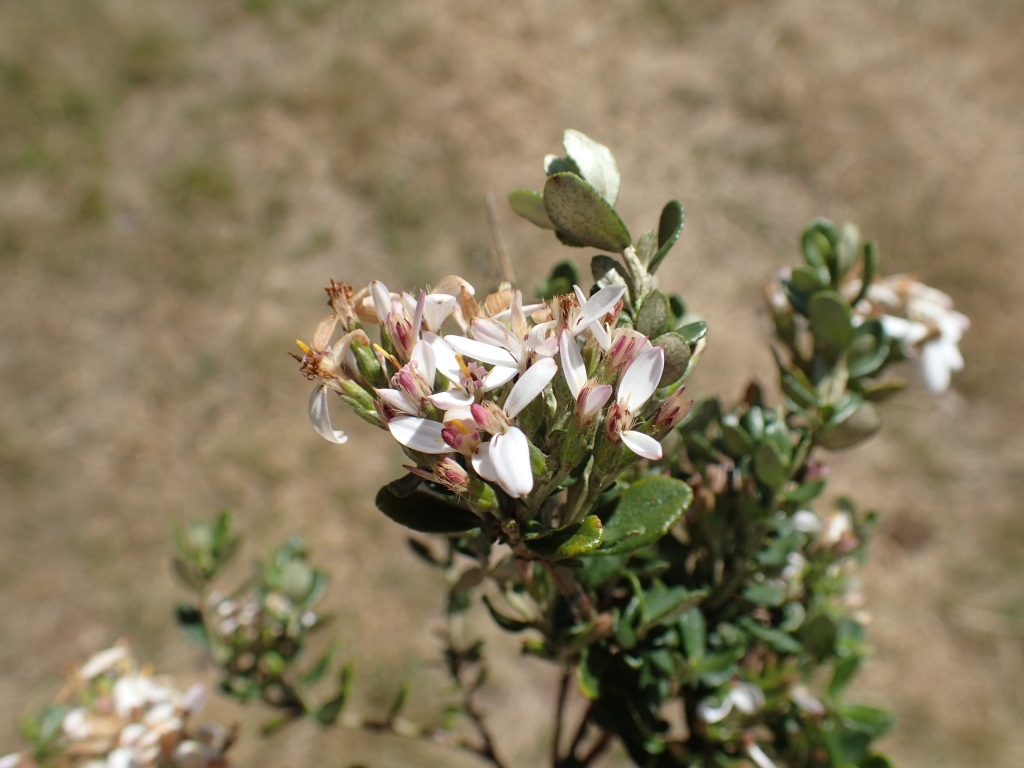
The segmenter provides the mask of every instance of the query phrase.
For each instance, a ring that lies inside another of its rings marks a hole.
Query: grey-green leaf
[[[571,173],[558,173],[549,177],[545,185],[543,196],[546,212],[567,244],[594,247],[609,251],[621,253],[632,243],[631,236],[612,206],[585,180]]]
[[[808,304],[808,315],[812,331],[816,337],[825,347],[830,354],[837,355],[845,349],[853,338],[854,330],[851,320],[851,309],[841,295],[832,291],[820,291],[811,298]]]
[[[546,211],[543,194],[531,190],[519,189],[509,193],[507,199],[513,211],[537,226],[549,229],[556,229]]]
[[[619,195],[620,187],[620,174],[610,149],[578,131],[570,129],[564,132],[563,143],[567,155],[577,167],[581,176],[610,204],[614,205]]]

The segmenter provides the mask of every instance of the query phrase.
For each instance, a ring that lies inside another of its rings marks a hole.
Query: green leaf
[[[533,624],[506,615],[498,611],[491,602],[488,596],[484,595],[483,601],[492,618],[499,627],[506,631],[516,633],[531,628]]]
[[[755,449],[753,459],[754,473],[761,482],[773,489],[780,489],[788,479],[788,471],[777,447],[773,442],[764,442]]]
[[[610,149],[578,131],[569,129],[563,133],[563,146],[569,159],[575,164],[580,176],[588,182],[610,205],[614,205],[618,198],[620,187],[620,174]]]
[[[747,600],[757,605],[772,607],[780,606],[785,602],[786,594],[786,587],[765,583],[748,585],[743,591],[743,597]]]
[[[684,209],[677,200],[673,200],[665,205],[660,216],[658,232],[658,241],[659,249],[648,266],[648,273],[653,274],[679,237],[684,223]]]
[[[637,315],[634,324],[635,330],[647,337],[652,338],[660,335],[667,330],[671,313],[671,309],[668,298],[661,290],[654,289],[644,297],[643,302],[637,311]]]
[[[548,229],[555,229],[555,226],[548,215],[545,207],[544,198],[542,194],[532,190],[519,189],[512,192],[506,197],[513,211],[537,226]]]
[[[840,709],[840,715],[844,723],[849,728],[867,734],[873,738],[879,737],[892,728],[893,718],[891,713],[880,708],[858,704],[845,704]]]
[[[812,332],[817,339],[832,356],[837,356],[850,344],[855,330],[851,321],[851,311],[849,306],[840,294],[833,291],[821,291],[812,296],[808,304],[808,315]]]
[[[303,685],[308,686],[314,685],[320,681],[329,668],[337,650],[337,644],[333,643],[317,661],[301,678]]]
[[[827,481],[821,480],[815,480],[806,482],[791,490],[783,492],[779,497],[784,501],[799,504],[803,504],[812,500],[821,494],[825,487]]]
[[[603,537],[603,528],[600,519],[595,515],[590,515],[580,523],[562,528],[546,531],[542,534],[525,534],[523,543],[533,553],[545,559],[555,561],[570,558],[593,550],[601,545]]]
[[[351,665],[347,665],[339,672],[339,681],[337,693],[315,711],[314,716],[322,725],[331,725],[337,720],[348,700],[353,672]]]
[[[856,328],[849,350],[849,374],[851,379],[872,375],[878,373],[888,358],[891,350],[891,343],[889,338],[884,332],[881,322],[875,319],[863,323]]]
[[[188,604],[179,604],[176,608],[176,619],[179,627],[187,640],[201,647],[205,648],[209,646],[209,639],[202,614],[197,608]]]
[[[452,534],[464,532],[480,526],[480,519],[471,512],[448,502],[436,495],[419,490],[408,492],[408,488],[411,484],[409,478],[418,479],[411,474],[406,477],[382,487],[376,495],[375,503],[379,510],[392,520],[413,530],[424,533],[441,534]]]
[[[841,450],[855,446],[871,437],[881,428],[882,422],[881,417],[877,409],[873,404],[866,402],[860,405],[852,414],[841,423],[834,427],[822,432],[815,437],[815,444],[830,450]]]
[[[643,479],[629,486],[620,496],[614,511],[604,525],[604,545],[593,554],[623,554],[651,545],[665,535],[681,517],[692,501],[693,493],[689,486],[679,479],[659,475]]]
[[[620,253],[632,243],[630,234],[616,212],[594,187],[575,174],[564,172],[549,177],[545,185],[543,197],[547,213],[566,244],[582,247],[589,246]]]
[[[705,616],[699,607],[692,607],[680,617],[680,625],[685,652],[691,662],[701,659],[707,651],[707,625]]]
[[[807,651],[819,661],[830,655],[835,647],[837,636],[837,627],[834,621],[825,615],[818,615],[804,625],[800,631],[800,637]]]
[[[696,321],[682,326],[675,331],[679,336],[691,346],[707,336],[708,328],[706,321]]]
[[[654,586],[645,592],[641,615],[644,625],[651,625],[664,622],[669,619],[684,612],[696,605],[706,596],[706,592],[690,590],[682,586],[668,587],[660,583],[656,582]]]
[[[800,654],[803,650],[803,646],[798,641],[788,634],[776,628],[763,626],[748,616],[743,616],[739,621],[740,626],[752,636],[761,640],[777,651],[788,654]]]

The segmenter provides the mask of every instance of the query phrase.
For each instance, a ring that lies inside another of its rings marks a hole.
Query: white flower
[[[698,705],[698,713],[703,721],[707,723],[716,723],[725,719],[734,708],[744,714],[754,714],[762,708],[765,702],[764,694],[761,688],[755,684],[747,682],[733,682],[728,693],[724,696],[720,705],[716,706],[712,704],[706,699]]]
[[[619,384],[615,404],[612,408],[608,418],[608,434],[615,440],[620,440],[632,451],[643,458],[658,460],[662,458],[662,447],[658,440],[651,436],[631,429],[636,415],[654,392],[660,379],[664,366],[664,349],[660,347],[650,347],[639,354],[625,371]]]
[[[501,416],[488,412],[482,406],[474,405],[471,411],[478,425],[493,435],[490,441],[479,445],[472,458],[473,467],[481,477],[498,483],[511,498],[522,498],[532,491],[534,483],[529,442],[524,433],[510,423],[529,403],[541,393],[557,372],[557,365],[550,357],[538,361],[520,377],[507,397]]]
[[[603,407],[613,392],[611,385],[592,382],[586,377],[586,368],[582,355],[570,330],[564,329],[559,338],[559,344],[563,373],[571,393],[576,400],[575,419],[580,426],[587,426]]]
[[[962,370],[964,363],[959,347],[960,340],[970,324],[967,317],[953,309],[952,300],[947,294],[902,275],[897,275],[870,286],[865,298],[856,308],[859,318],[878,316],[886,334],[899,343],[905,356],[911,357],[919,352],[922,372],[926,386],[932,391],[938,393],[948,390],[953,372]]]

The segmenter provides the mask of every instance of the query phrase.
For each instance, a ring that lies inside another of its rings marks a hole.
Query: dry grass
[[[713,342],[694,388],[739,393],[752,361],[761,377],[771,375],[757,303],[761,281],[792,256],[795,234],[814,215],[853,220],[880,243],[889,271],[910,271],[950,291],[973,320],[958,394],[935,402],[919,391],[888,408],[890,429],[869,451],[838,460],[842,484],[889,514],[867,575],[877,655],[861,686],[863,697],[895,707],[901,725],[887,745],[905,767],[1023,764],[1024,596],[1019,573],[1024,532],[1017,501],[1024,491],[1020,346],[1024,188],[1024,102],[1019,5],[1005,0],[874,1],[837,7],[808,0],[625,3],[318,0],[183,1],[158,5],[119,0],[6,0],[0,9],[0,325],[0,500],[0,712],[11,713],[46,700],[61,667],[125,633],[163,670],[201,674],[168,619],[176,594],[166,567],[170,522],[234,507],[257,555],[285,531],[303,533],[335,576],[332,605],[345,652],[359,662],[364,702],[386,701],[403,671],[419,686],[421,713],[442,690],[426,663],[433,651],[429,583],[402,546],[403,534],[372,510],[372,489],[395,474],[398,456],[381,434],[354,427],[360,449],[321,442],[303,421],[307,386],[284,355],[296,336],[307,337],[324,311],[320,286],[330,278],[412,285],[458,271],[482,284],[493,278],[482,196],[538,182],[540,156],[555,149],[565,126],[582,129],[614,147],[627,182],[621,207],[635,231],[653,225],[660,203],[677,196],[687,208],[687,230],[666,276],[713,325]],[[305,732],[282,736],[269,754],[250,736],[248,765],[411,764],[397,746]],[[502,220],[522,277],[567,254],[510,215]],[[523,682],[499,671],[493,705],[515,723],[541,708],[544,675],[537,673],[517,706],[504,693]],[[0,723],[0,744],[14,742],[13,714]],[[530,756],[516,732],[506,745]]]

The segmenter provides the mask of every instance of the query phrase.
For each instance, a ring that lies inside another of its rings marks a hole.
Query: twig
[[[485,203],[489,227],[491,234],[493,247],[499,264],[503,279],[515,285],[515,275],[509,254],[498,225],[497,212],[494,196],[490,189],[485,194]]]

